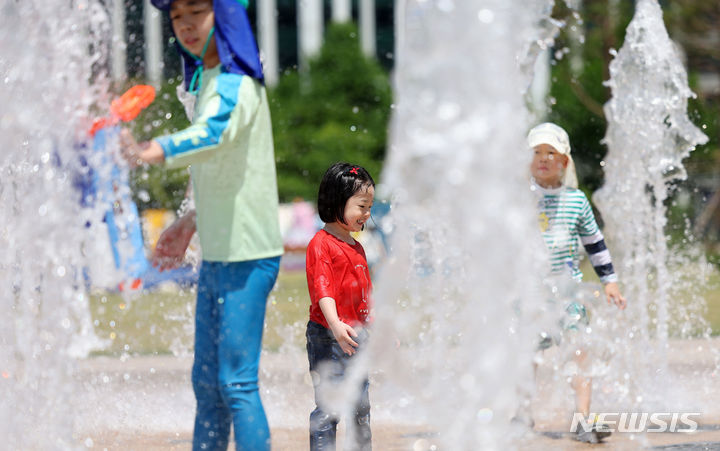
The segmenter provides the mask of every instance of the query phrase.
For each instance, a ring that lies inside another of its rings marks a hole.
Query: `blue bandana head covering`
[[[249,76],[264,84],[264,78],[257,45],[246,10],[249,0],[213,0],[213,5],[215,21],[214,34],[219,58],[224,71]],[[176,45],[183,59],[185,88],[190,91],[191,83],[198,75],[198,71],[202,71],[202,60],[184,49],[176,37]],[[159,9],[169,11],[171,3],[175,0],[151,0],[152,4]]]

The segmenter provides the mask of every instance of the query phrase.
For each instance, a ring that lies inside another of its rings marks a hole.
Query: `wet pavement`
[[[189,450],[191,446],[194,402],[190,380],[191,359],[187,357],[158,356],[121,359],[97,356],[80,362],[76,378],[82,387],[74,435],[79,444],[91,449],[124,450]],[[517,442],[517,448],[524,450],[635,450],[639,449],[662,450],[720,450],[720,383],[716,389],[705,387],[694,396],[702,397],[704,406],[698,431],[669,433],[615,433],[600,444],[592,445],[575,442],[568,431],[562,402],[549,400],[558,393],[538,391],[532,406],[551,405],[554,409],[535,419],[536,423],[532,431],[527,431]],[[264,354],[261,363],[261,393],[272,430],[273,450],[308,450],[307,417],[314,406],[305,353],[298,349],[276,354]],[[373,406],[373,442],[375,450],[404,450],[421,451],[433,449],[438,437],[427,425],[415,424],[398,417],[383,399],[389,394],[375,386],[371,391]],[[669,361],[670,367],[686,372],[706,371],[711,363],[706,353],[696,352],[697,342],[673,342]],[[344,431],[341,423],[338,442],[342,443]],[[543,379],[542,367],[538,377]]]

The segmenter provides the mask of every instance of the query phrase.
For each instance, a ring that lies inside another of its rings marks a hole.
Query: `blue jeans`
[[[328,409],[322,402],[323,390],[327,385],[340,382],[344,377],[346,369],[352,362],[354,356],[349,356],[343,352],[330,330],[310,320],[307,326],[306,336],[309,367],[313,381],[316,407],[310,415],[310,451],[335,451],[337,425],[339,421],[339,414]],[[372,449],[371,441],[369,389],[369,383],[366,376],[356,393],[351,393],[354,397],[354,416],[353,421],[348,421],[348,431],[345,449],[350,450],[368,451]],[[359,344],[358,351],[362,352],[368,336],[366,330],[362,330],[354,340]]]
[[[258,370],[267,298],[278,276],[280,257],[242,262],[202,262],[198,284],[195,339],[195,354],[192,372],[192,382],[197,404],[193,443],[193,450],[227,450],[231,424],[234,429],[237,450],[270,450],[270,436],[268,424],[258,391]]]

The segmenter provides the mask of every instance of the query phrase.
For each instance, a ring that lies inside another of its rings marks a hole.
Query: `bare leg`
[[[581,413],[588,421],[589,425],[586,427],[581,427],[577,429],[574,439],[582,442],[591,443],[600,443],[604,437],[611,435],[611,431],[604,425],[595,423],[595,418],[589,418],[592,387],[592,378],[584,376],[588,359],[587,354],[584,349],[578,349],[575,355],[575,362],[577,365],[577,372],[573,377],[572,382],[572,386],[575,392],[576,402],[576,412]]]
[[[590,409],[592,386],[592,379],[584,376],[587,359],[587,355],[585,351],[580,348],[575,354],[575,358],[574,359],[578,369],[578,373],[573,376],[572,381],[572,387],[575,391],[576,409],[577,413],[582,413],[586,418],[589,413]]]
[[[586,418],[589,415],[591,398],[592,384],[591,378],[586,378],[580,375],[575,375],[572,380],[572,386],[575,391],[576,405],[576,411],[583,414]]]

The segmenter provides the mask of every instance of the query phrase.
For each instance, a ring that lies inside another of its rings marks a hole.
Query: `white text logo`
[[[693,432],[697,430],[700,413],[676,412],[650,413],[646,412],[618,412],[614,413],[591,413],[587,417],[580,413],[574,413],[570,428],[571,433],[581,428],[588,433],[592,429],[592,423],[602,424],[611,431],[635,433],[642,432]]]

